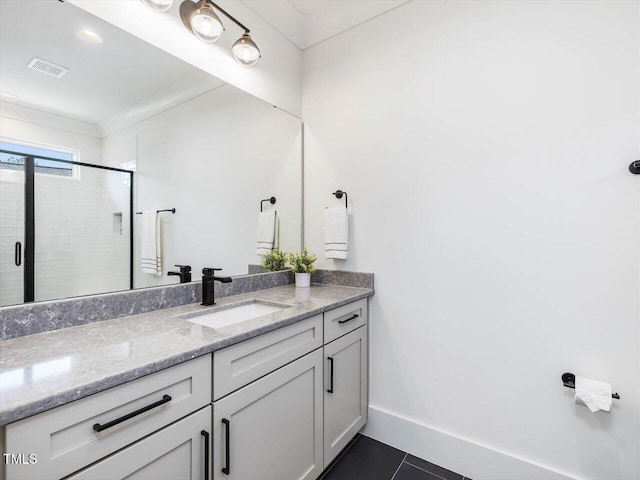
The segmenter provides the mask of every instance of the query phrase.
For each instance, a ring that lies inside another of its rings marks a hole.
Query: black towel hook
[[[338,189],[337,191],[332,193],[337,199],[341,199],[344,194],[345,197],[345,207],[348,208],[348,197],[347,192],[341,191],[343,190]]]
[[[640,174],[640,160],[635,160],[637,161],[632,162],[629,167],[629,171],[633,174]]]
[[[260,205],[260,212],[264,211],[263,210],[263,204],[264,202],[268,202],[273,205],[276,203],[276,198],[272,196],[273,197],[271,197],[267,199],[261,200]]]

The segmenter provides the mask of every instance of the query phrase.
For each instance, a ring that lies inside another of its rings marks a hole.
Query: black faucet
[[[191,265],[174,265],[180,268],[180,272],[175,272],[171,271],[166,274],[169,276],[180,276],[180,283],[186,283],[191,282],[192,278],[191,273]]]
[[[203,268],[202,273],[202,305],[208,306],[209,305],[215,305],[214,285],[215,281],[219,281],[222,283],[228,283],[232,282],[232,277],[215,277],[215,271],[223,270],[220,268]]]

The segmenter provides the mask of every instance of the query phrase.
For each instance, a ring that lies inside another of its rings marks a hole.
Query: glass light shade
[[[155,11],[164,12],[168,11],[174,4],[174,0],[141,0],[144,4]]]
[[[205,4],[200,8],[194,11],[190,18],[190,22],[194,35],[204,42],[211,43],[216,42],[220,37],[224,31],[224,27],[220,19],[209,4]]]
[[[234,57],[239,64],[246,67],[251,67],[257,64],[261,57],[261,53],[259,49],[248,33],[244,33],[232,46],[232,52]]]

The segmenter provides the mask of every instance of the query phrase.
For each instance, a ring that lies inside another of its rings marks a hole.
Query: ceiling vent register
[[[31,60],[27,66],[31,69],[57,78],[61,78],[70,70],[47,61],[40,59],[36,57]]]

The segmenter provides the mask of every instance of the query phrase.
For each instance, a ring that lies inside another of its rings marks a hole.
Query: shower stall
[[[0,306],[108,292],[133,288],[133,171],[129,170],[85,163],[73,160],[73,155],[46,149],[2,143],[0,150]]]

